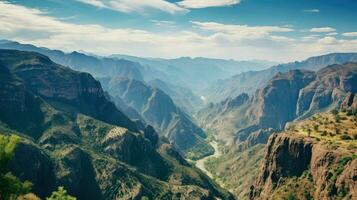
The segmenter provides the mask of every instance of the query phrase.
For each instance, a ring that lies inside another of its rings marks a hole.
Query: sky
[[[257,59],[281,62],[300,60],[313,56],[335,52],[357,52],[357,0],[0,0],[0,39],[7,39],[70,52],[79,50],[100,55],[122,54],[146,57],[175,58],[184,56],[247,60]]]

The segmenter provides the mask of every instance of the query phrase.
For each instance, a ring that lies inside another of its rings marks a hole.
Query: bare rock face
[[[348,94],[343,101],[341,105],[341,109],[357,109],[357,95],[353,93],[348,93]]]
[[[270,81],[268,85],[258,92],[258,101],[261,101],[261,106],[257,108],[257,110],[259,121],[259,125],[264,128],[269,128],[269,127],[281,129],[284,128],[286,122],[293,120],[296,116],[296,105],[299,95],[299,91],[316,78],[314,72],[308,71],[304,71],[296,70],[283,74],[279,74],[274,78]]]
[[[313,183],[316,187],[313,193],[313,199],[337,200],[337,196],[348,196],[352,199],[357,198],[356,194],[357,174],[357,160],[349,156],[351,152],[341,149],[332,149],[325,143],[317,141],[311,138],[289,134],[282,133],[271,136],[268,143],[260,174],[254,186],[251,187],[250,199],[270,199],[275,190],[280,187],[283,182],[290,178],[299,177],[307,170],[311,174]]]
[[[257,195],[263,199],[269,199],[269,196],[272,189],[274,189],[275,185],[279,183],[280,179],[286,177],[299,176],[306,170],[307,170],[310,163],[311,157],[312,147],[312,143],[308,142],[304,142],[303,138],[295,137],[289,137],[282,135],[276,135],[271,136],[267,145],[267,149],[264,158],[264,162],[257,183],[256,182],[257,187],[255,191]]]

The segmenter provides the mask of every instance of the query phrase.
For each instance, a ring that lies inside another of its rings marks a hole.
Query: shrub
[[[337,109],[333,109],[331,112],[331,114],[336,115],[338,114],[338,110]]]
[[[286,199],[287,200],[296,200],[296,197],[293,195],[295,194],[289,193]]]
[[[326,130],[324,130],[321,134],[321,136],[327,136],[327,134],[328,134]]]
[[[58,191],[54,191],[50,197],[46,198],[46,200],[76,200],[76,198],[69,195],[68,195],[66,190],[62,187],[58,187]]]
[[[314,130],[317,131],[318,131],[319,126],[315,124],[313,127]]]
[[[20,141],[20,137],[13,135],[9,136],[0,134],[0,195],[0,199],[16,199],[21,196],[30,192],[32,185],[31,183],[27,181],[23,182],[9,172],[7,172],[7,166],[8,162],[12,159],[15,149],[17,145]]]
[[[353,115],[353,111],[352,110],[348,110],[346,115],[348,116],[352,116]]]
[[[353,135],[353,139],[357,140],[357,133],[354,133]]]
[[[339,137],[343,140],[351,140],[352,138],[348,135],[346,134],[344,134]]]

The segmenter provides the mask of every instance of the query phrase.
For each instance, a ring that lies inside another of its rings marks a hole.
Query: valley
[[[76,52],[67,53],[9,41],[0,43],[0,133],[5,137],[19,136],[20,140],[6,169],[22,181],[28,180],[32,183],[31,194],[45,198],[62,185],[70,195],[80,199],[229,199],[307,199],[357,199],[356,187],[357,125],[357,54],[331,54],[314,57],[298,63],[276,65],[255,73],[268,75],[254,86],[255,93],[235,83],[225,88],[243,91],[234,97],[222,90],[220,102],[208,97],[204,105],[199,97],[205,90],[180,83],[188,80],[171,80],[180,68],[188,64],[197,63],[197,74],[207,62],[228,63],[232,71],[232,62],[220,60],[193,59],[161,60],[119,56],[101,57]],[[238,69],[237,74],[253,73]],[[167,68],[175,63],[175,71]],[[207,77],[216,77],[208,72]]]
[[[206,161],[212,158],[216,158],[220,157],[222,153],[220,151],[218,147],[218,145],[216,141],[213,141],[209,143],[214,149],[215,150],[213,155],[207,156],[203,158],[196,161],[195,162],[195,166],[201,170],[205,173],[211,178],[213,178],[213,175],[207,170],[205,165]]]

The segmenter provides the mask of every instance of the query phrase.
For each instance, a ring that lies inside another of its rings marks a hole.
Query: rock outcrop
[[[250,199],[268,199],[277,198],[281,195],[278,191],[292,179],[298,177],[305,177],[305,174],[311,174],[308,179],[314,187],[304,191],[300,191],[296,193],[289,193],[293,196],[303,195],[310,196],[314,199],[321,199],[332,200],[340,198],[346,198],[353,199],[357,198],[356,188],[357,184],[357,162],[355,151],[348,150],[341,146],[336,149],[331,147],[326,143],[315,139],[297,135],[283,133],[271,136],[267,145],[265,154],[259,176],[255,184],[251,189]],[[303,187],[294,179],[297,187]]]

